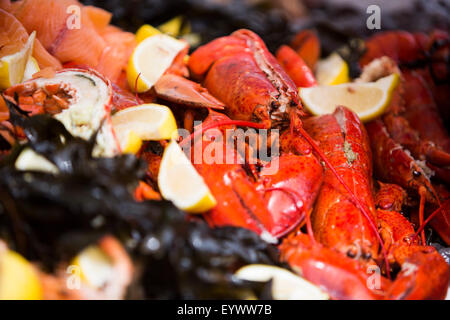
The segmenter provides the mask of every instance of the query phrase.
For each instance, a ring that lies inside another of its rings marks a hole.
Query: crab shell
[[[97,133],[96,141],[96,145],[93,151],[93,156],[101,156],[110,157],[120,153],[121,149],[112,125],[111,118],[111,114],[113,98],[113,89],[109,80],[105,78],[97,72],[92,70],[76,69],[65,69],[58,72],[51,78],[36,78],[25,82],[21,84],[8,89],[5,94],[12,97],[17,93],[19,94],[28,90],[34,91],[40,89],[49,94],[47,88],[57,85],[59,89],[69,96],[67,99],[68,107],[53,116],[60,121],[71,134],[77,137],[87,140],[91,138],[93,134]]]

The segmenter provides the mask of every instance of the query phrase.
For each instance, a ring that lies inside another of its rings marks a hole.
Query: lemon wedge
[[[101,288],[104,284],[108,282],[114,274],[113,263],[106,253],[97,246],[93,245],[86,248],[79,253],[72,261],[72,265],[79,267],[81,280],[93,287],[97,288]]]
[[[43,295],[41,283],[36,271],[30,263],[23,257],[14,251],[13,251],[7,250],[0,254],[0,300],[37,300],[42,299]]]
[[[146,24],[146,25],[141,26],[136,33],[136,35],[135,37],[137,42],[139,43],[146,39],[147,38],[154,35],[162,33],[158,29],[150,25]]]
[[[299,89],[300,96],[306,108],[315,115],[320,115],[332,113],[338,105],[342,105],[347,107],[354,111],[359,116],[362,121],[368,121],[377,117],[383,113],[390,101],[393,92],[399,80],[398,74],[392,74],[375,82],[361,83],[349,83],[331,86],[319,86]]]
[[[245,266],[238,270],[235,274],[238,278],[249,281],[266,282],[272,279],[272,295],[275,300],[327,300],[331,298],[316,286],[306,280],[287,270],[279,267],[267,265],[255,264]]]
[[[36,171],[57,174],[59,173],[59,169],[51,162],[41,155],[29,148],[25,148],[20,154],[16,160],[15,165],[16,169],[20,171]]]
[[[142,139],[132,130],[128,130],[123,133],[121,131],[115,133],[119,135],[119,141],[121,141],[121,147],[122,153],[126,153],[135,154],[139,151],[142,145]]]
[[[33,32],[29,37],[24,47],[19,51],[13,54],[5,56],[0,59],[0,89],[5,89],[22,82],[27,63],[32,54],[36,32]]]
[[[349,73],[349,69],[347,63],[342,59],[340,55],[336,53],[332,53],[329,57],[318,62],[316,70],[316,78],[319,85],[335,85],[350,82]]]
[[[24,81],[31,79],[35,73],[39,72],[40,70],[37,60],[34,57],[30,57],[26,65],[24,73],[23,80]]]
[[[174,37],[178,37],[180,35],[182,24],[182,16],[177,16],[172,19],[158,26],[158,29],[162,32],[169,35]]]
[[[127,69],[127,79],[130,87],[140,93],[148,91],[159,79],[170,66],[175,58],[181,51],[187,47],[187,42],[179,40],[164,34],[157,34],[147,38],[138,44],[133,53],[129,61]]]
[[[201,213],[209,210],[216,205],[216,201],[203,179],[197,172],[176,141],[172,141],[166,148],[163,155],[158,176],[158,184],[163,198],[171,201],[180,209],[190,213]]]
[[[112,123],[115,131],[120,141],[127,141],[125,145],[127,145],[131,148],[132,145],[136,146],[138,143],[136,138],[143,140],[159,140],[177,138],[177,124],[172,112],[167,106],[156,104],[144,104],[120,110],[112,116]]]

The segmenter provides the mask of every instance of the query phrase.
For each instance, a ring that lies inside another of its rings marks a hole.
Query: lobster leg
[[[375,170],[377,174],[382,180],[397,184],[408,190],[413,192],[423,199],[424,197],[427,202],[434,206],[441,206],[441,202],[440,198],[432,185],[428,176],[427,168],[420,164],[423,164],[417,161],[392,139],[382,121],[378,119],[369,123],[365,126],[370,137],[374,159]],[[445,234],[448,227],[435,229],[443,239],[448,239],[448,235]],[[445,221],[448,221],[447,217],[449,213],[447,208],[436,214]]]
[[[422,160],[426,160],[438,166],[450,166],[450,154],[444,151],[433,143],[429,141],[421,139],[416,131],[412,129],[408,121],[403,117],[394,115],[389,113],[383,117],[384,122],[392,138],[411,152],[415,157]]]
[[[378,220],[380,227],[380,231],[388,247],[389,256],[391,263],[399,265],[401,269],[386,294],[386,299],[443,299],[447,292],[450,276],[450,269],[445,261],[434,248],[430,246],[418,245],[414,239],[414,230],[408,220],[399,213],[395,211],[378,210]]]
[[[429,205],[425,213],[425,221],[421,225],[418,231],[419,234],[429,222],[430,226],[436,231],[444,242],[448,244],[450,243],[450,193],[444,186],[440,185],[436,185],[435,189],[437,193],[442,200],[441,206],[434,204]],[[416,220],[418,214],[419,221],[421,220],[420,216],[420,212],[413,212],[411,218]]]
[[[445,128],[431,92],[424,79],[421,75],[419,71],[402,72],[405,79],[405,104],[406,108],[404,115],[412,127],[416,128],[422,138],[433,142],[447,152],[450,152],[450,139]]]
[[[440,299],[444,298],[447,290],[449,278],[449,270],[447,265],[444,260],[433,247],[421,245],[418,245],[415,236],[415,232],[410,222],[399,212],[405,200],[406,195],[403,189],[396,185],[386,184],[380,183],[381,186],[376,195],[376,203],[388,209],[377,209],[377,216],[378,223],[383,240],[388,251],[388,255],[391,265],[398,265],[401,269],[386,294],[386,299]],[[421,243],[425,243],[423,239]]]

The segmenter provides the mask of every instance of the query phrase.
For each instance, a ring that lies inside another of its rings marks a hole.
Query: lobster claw
[[[410,300],[429,299],[444,299],[447,291],[449,279],[449,271],[448,266],[436,250],[432,247],[423,247],[414,252],[406,259],[402,266],[402,269],[387,294],[386,299],[406,299]],[[425,250],[427,248],[430,250]]]
[[[296,34],[290,45],[296,52],[305,62],[308,67],[312,70],[314,70],[316,64],[320,56],[321,48],[319,39],[316,33],[312,30],[304,30]]]
[[[296,235],[292,234],[283,241],[279,248],[281,253],[281,261],[288,263],[293,270],[308,280],[324,289],[333,299],[348,300],[352,299],[363,300],[368,300],[383,299],[382,293],[389,285],[387,279],[381,277],[379,288],[370,289],[368,285],[370,282],[368,271],[359,262],[311,240],[306,234],[300,233]]]
[[[245,172],[242,167],[238,166],[215,165],[213,170],[202,165],[196,167],[204,178],[218,202],[217,206],[204,216],[211,226],[217,226],[232,225],[246,228],[254,231],[261,235],[265,234],[277,238],[283,237],[301,224],[305,217],[310,212],[322,182],[322,167],[315,157],[304,157],[293,155],[284,155],[279,158],[275,159],[261,170],[259,181],[255,183]],[[274,171],[275,166],[280,167]]]
[[[202,161],[194,161],[195,167],[206,183],[217,201],[217,206],[204,215],[206,221],[212,226],[222,226],[229,225],[247,228],[265,237],[265,239],[273,241],[277,238],[282,237],[300,224],[305,216],[311,209],[322,182],[322,167],[318,161],[311,152],[307,155],[284,154],[272,160],[261,168],[260,172],[256,171],[251,175],[248,171],[249,164],[246,164],[242,156],[234,146],[215,133],[220,133],[216,130],[206,130],[203,139],[194,139],[194,154],[202,150]],[[229,118],[211,110],[203,125],[207,127],[215,123],[222,131],[226,126],[220,124],[232,122]],[[220,153],[222,157],[213,162],[207,157],[213,149],[216,155]],[[231,128],[228,123],[227,128]],[[217,164],[217,160],[222,162]]]
[[[204,132],[202,138],[194,140],[192,154],[194,159],[193,163],[197,171],[203,178],[217,202],[217,206],[203,215],[205,219],[211,227],[230,226],[243,227],[263,235],[272,234],[270,229],[273,224],[270,214],[264,204],[263,194],[256,190],[254,181],[249,176],[241,163],[244,162],[240,153],[233,147],[229,147],[222,135],[223,127],[216,129],[211,129]],[[217,123],[219,125],[225,121],[230,121],[227,116],[211,111],[202,125],[207,126]],[[194,132],[201,129],[196,127]]]
[[[302,156],[291,154],[287,154],[275,159],[261,170],[261,179],[264,185],[266,205],[272,217],[273,222],[272,233],[275,237],[282,237],[298,227],[305,217],[312,209],[313,204],[318,194],[322,184],[323,170],[317,158],[311,154]],[[275,173],[273,171],[275,162],[278,162],[278,168]]]
[[[174,103],[191,107],[202,108],[208,108],[221,110],[224,109],[224,104],[208,93],[208,91],[199,84],[177,75],[173,74],[165,74],[154,84],[154,91],[158,97]]]
[[[280,64],[295,83],[297,87],[309,87],[317,85],[315,77],[310,68],[306,63],[294,50],[287,46],[283,44],[278,50],[276,54],[276,58]]]

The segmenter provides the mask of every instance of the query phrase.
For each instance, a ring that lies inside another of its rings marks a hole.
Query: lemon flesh
[[[335,85],[349,82],[349,69],[347,63],[336,53],[334,53],[325,59],[318,62],[316,72],[316,78],[319,85]]]
[[[160,31],[173,37],[177,37],[180,35],[182,24],[182,16],[177,16],[172,19],[158,26],[158,28]]]
[[[356,113],[362,121],[369,121],[381,115],[389,104],[393,92],[398,82],[399,77],[396,73],[383,78],[375,82],[365,83],[350,83],[331,86],[319,86],[307,88],[300,88],[299,93],[304,105],[312,114],[317,115],[330,114],[340,105],[347,107]]]
[[[29,37],[24,47],[19,51],[13,54],[0,58],[0,90],[5,89],[22,82],[27,63],[32,54],[36,32],[33,32]]]
[[[40,71],[40,69],[38,63],[35,58],[31,57],[30,57],[26,65],[24,73],[23,80],[24,81],[32,79],[33,75],[38,72]]]
[[[211,209],[216,205],[216,201],[203,179],[197,172],[176,141],[172,141],[166,148],[163,155],[158,176],[158,184],[163,198],[171,201],[180,209],[190,213],[200,213],[205,212]]]
[[[266,282],[272,279],[272,295],[274,299],[279,300],[328,300],[330,297],[316,286],[304,279],[285,269],[278,267],[267,265],[254,264],[245,266],[238,270],[235,275],[239,278],[247,281]]]
[[[139,151],[142,145],[142,140],[134,131],[130,130],[125,134],[125,137],[122,141],[121,145],[122,149],[122,153],[126,153],[135,154]]]
[[[140,93],[148,91],[159,79],[171,65],[176,56],[187,46],[187,43],[176,39],[164,34],[157,34],[147,38],[138,44],[133,53],[129,61],[127,69],[127,78],[130,88]]]
[[[5,252],[0,254],[0,300],[38,300],[43,298],[42,287],[38,276],[32,265],[24,258],[19,254],[13,251],[8,250]]]
[[[141,140],[159,140],[175,138],[177,137],[177,124],[172,112],[167,106],[156,104],[144,104],[121,110],[112,116],[112,123],[115,131],[119,138],[129,136],[130,131]]]
[[[135,37],[137,42],[139,43],[146,39],[147,38],[161,33],[161,31],[150,25],[146,24],[146,25],[141,26],[136,33],[136,35]]]
[[[59,169],[51,162],[41,155],[37,153],[30,148],[25,148],[20,154],[16,160],[15,165],[16,169],[20,171],[36,171],[57,174],[59,173]]]
[[[77,255],[73,260],[72,264],[80,268],[80,276],[82,281],[93,287],[97,288],[101,288],[104,284],[108,282],[114,274],[113,262],[111,260],[106,254],[106,253],[97,246],[89,246]]]

